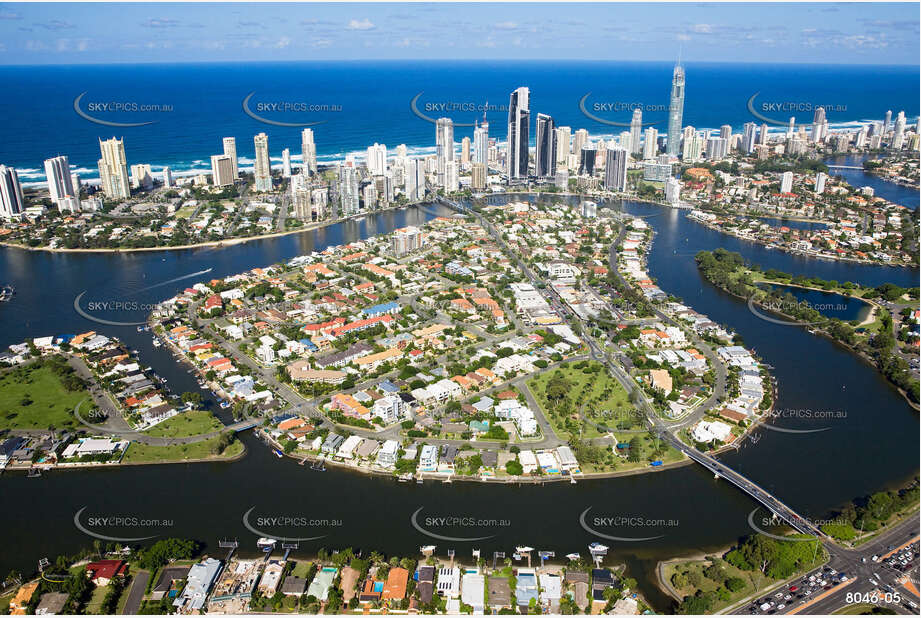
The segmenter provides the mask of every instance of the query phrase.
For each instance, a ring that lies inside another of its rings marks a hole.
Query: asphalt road
[[[151,573],[145,570],[140,570],[135,575],[129,590],[125,606],[121,615],[137,615],[139,611],[142,601]]]

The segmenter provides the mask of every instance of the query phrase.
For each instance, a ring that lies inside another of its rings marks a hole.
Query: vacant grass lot
[[[135,442],[131,443],[122,463],[140,463],[177,462],[189,460],[210,459],[228,459],[240,455],[244,449],[243,443],[238,440],[229,446],[222,454],[218,455],[212,452],[220,440],[220,435],[200,442],[191,444],[164,446],[153,446]]]
[[[560,438],[565,439],[572,435],[581,435],[584,440],[606,434],[599,426],[622,431],[643,429],[642,417],[635,414],[628,394],[615,378],[611,377],[600,363],[583,361],[574,363],[567,363],[558,368],[543,373],[529,380],[527,384],[546,417]]]
[[[221,429],[223,425],[214,415],[207,411],[191,411],[180,414],[158,424],[144,433],[151,436],[162,437],[187,437],[210,433]]]
[[[39,361],[34,363],[6,371],[0,374],[0,429],[47,429],[52,426],[58,429],[77,427],[79,423],[72,412],[77,404],[91,395],[84,389],[70,391],[64,385],[61,379],[52,368]]]

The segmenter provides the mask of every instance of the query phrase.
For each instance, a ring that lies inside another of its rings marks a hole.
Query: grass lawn
[[[102,605],[106,595],[109,590],[109,586],[98,586],[93,589],[92,595],[86,606],[85,614],[98,615],[102,613]]]
[[[664,570],[665,576],[682,596],[692,595],[699,589],[705,592],[710,592],[725,587],[704,575],[704,569],[712,564],[708,559],[667,564]],[[737,577],[744,581],[745,587],[736,592],[728,593],[728,600],[715,599],[710,611],[714,613],[721,609],[738,602],[777,582],[760,574],[741,570],[722,560],[723,573],[729,577]],[[690,584],[683,587],[676,586],[673,576],[677,573],[681,577],[701,582],[697,587]]]
[[[131,443],[122,463],[139,463],[166,462],[203,459],[225,459],[234,457],[242,453],[244,449],[243,443],[238,440],[233,443],[220,455],[213,455],[212,449],[220,439],[220,435],[200,442],[191,444],[164,446],[154,446],[135,442]]]
[[[207,411],[190,411],[178,415],[161,422],[144,433],[151,436],[162,437],[186,437],[209,433],[221,429],[222,424],[214,415]]]
[[[292,571],[291,575],[295,577],[299,577],[303,578],[307,576],[311,564],[310,561],[303,560],[299,560]]]
[[[606,426],[614,430],[643,429],[643,417],[634,413],[635,409],[631,403],[628,394],[616,379],[608,375],[604,367],[599,362],[587,362],[567,363],[560,367],[543,373],[528,381],[528,386],[557,435],[563,439],[580,433],[584,439],[598,437],[605,434],[595,424]],[[547,386],[560,375],[567,383],[566,394],[558,404],[552,404],[547,397]],[[598,369],[586,374],[585,369]]]
[[[612,455],[607,460],[615,462],[612,466],[610,463],[593,464],[587,462],[582,464],[582,472],[587,473],[612,472],[612,471],[621,472],[642,469],[655,470],[650,466],[649,458],[654,453],[657,443],[645,433],[638,436],[640,440],[640,462],[631,462],[618,455]],[[683,453],[666,444],[666,451],[658,458],[665,464],[681,461],[684,457]],[[638,435],[636,434],[622,434],[617,436],[618,440],[628,442]],[[657,445],[663,445],[660,439]]]
[[[196,208],[195,206],[186,206],[179,209],[175,214],[175,218],[180,219],[186,219],[190,217],[194,212]]]
[[[89,392],[84,389],[73,391],[67,390],[58,375],[48,366],[38,361],[28,365],[3,372],[0,376],[0,429],[47,429],[52,425],[56,428],[74,428],[80,426],[72,411],[82,400],[90,398]]]

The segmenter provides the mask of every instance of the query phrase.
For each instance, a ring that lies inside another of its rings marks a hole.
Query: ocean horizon
[[[645,122],[664,133],[673,62],[555,61],[348,61],[309,61],[0,66],[0,79],[9,86],[0,108],[6,121],[0,163],[15,166],[25,187],[44,183],[43,160],[62,153],[69,156],[72,170],[88,183],[97,180],[98,138],[124,137],[128,164],[148,163],[155,173],[168,166],[176,176],[210,171],[210,155],[222,152],[221,137],[235,136],[241,170],[253,165],[253,135],[267,133],[273,166],[280,166],[282,150],[289,147],[294,165],[301,161],[300,128],[269,123],[313,123],[318,162],[326,164],[352,157],[363,159],[367,146],[383,142],[391,155],[397,145],[405,144],[411,157],[434,153],[434,124],[416,114],[410,104],[416,97],[416,111],[432,120],[444,115],[454,119],[456,146],[486,114],[491,136],[504,143],[508,95],[519,86],[530,87],[532,117],[541,112],[553,116],[557,126],[587,129],[594,139],[617,136],[629,126],[613,126],[589,117],[580,106],[597,118],[628,125],[633,107],[641,106]],[[916,65],[842,65],[685,62],[687,79],[683,125],[711,131],[727,123],[737,132],[745,122],[763,122],[749,111],[749,100],[762,114],[780,123],[795,115],[798,125],[811,123],[814,107],[825,106],[832,131],[882,121],[887,110],[904,111],[912,123],[918,116],[919,75]],[[106,122],[151,124],[127,127],[100,125],[78,114],[75,105],[87,115]],[[161,107],[161,111],[130,110],[144,105]],[[243,108],[248,96],[248,110],[269,122],[253,119]]]

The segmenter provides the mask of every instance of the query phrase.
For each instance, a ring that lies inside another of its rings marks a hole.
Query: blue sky
[[[785,4],[741,4],[703,3],[657,4],[630,3],[620,4],[491,3],[475,4],[281,4],[217,3],[188,4],[144,3],[123,4],[87,3],[46,4],[0,3],[0,64],[33,64],[396,59],[589,59],[639,61],[673,60],[680,52],[687,61],[888,64],[917,64],[919,55],[919,9],[917,3]]]

